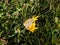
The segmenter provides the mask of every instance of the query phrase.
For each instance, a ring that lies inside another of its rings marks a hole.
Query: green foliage
[[[1,0],[0,3],[0,43],[1,41],[0,45],[1,45],[2,41],[1,40],[4,36],[8,42],[7,45],[60,45],[60,4],[59,0],[8,0],[10,1],[6,0]],[[39,15],[41,17],[37,18],[40,19],[36,22],[38,29],[36,30],[37,31],[33,33],[29,31],[25,28],[23,24],[25,20],[32,17],[33,15],[37,15],[35,16]],[[16,32],[17,30],[18,28],[20,31],[20,33]]]

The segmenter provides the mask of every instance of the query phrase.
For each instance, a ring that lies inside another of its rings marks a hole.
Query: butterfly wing
[[[23,25],[24,25],[27,30],[29,27],[33,22],[33,20],[31,19],[29,19],[25,21]]]

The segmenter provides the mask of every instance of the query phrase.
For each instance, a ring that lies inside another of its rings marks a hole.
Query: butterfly
[[[39,20],[37,19],[39,16],[34,17],[36,16],[33,16],[33,17],[26,20],[23,24],[27,30],[31,30],[29,31],[34,32],[35,28],[36,29],[38,28],[34,25],[36,25],[35,21]]]

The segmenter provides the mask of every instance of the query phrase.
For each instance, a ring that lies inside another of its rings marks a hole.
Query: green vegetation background
[[[60,45],[60,1],[58,0],[0,0],[0,40],[0,45],[3,45],[1,43],[2,43],[4,42],[1,42],[1,40],[4,36],[8,42],[7,45]],[[36,22],[38,29],[33,33],[29,31],[26,29],[25,28],[23,25],[24,21],[29,18],[33,16],[33,15],[37,15],[35,16],[39,15],[40,17],[38,21]],[[15,32],[17,29],[18,27],[20,31],[20,33],[17,32],[16,34]]]

